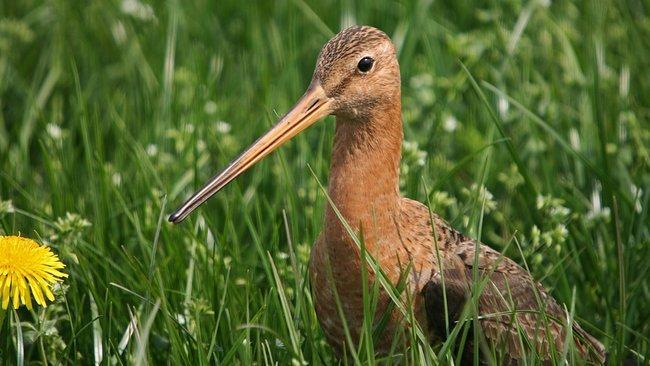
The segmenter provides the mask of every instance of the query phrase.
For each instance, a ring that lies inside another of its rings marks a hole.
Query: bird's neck
[[[369,250],[378,245],[383,231],[395,226],[395,215],[399,207],[399,169],[403,136],[401,113],[401,104],[398,96],[395,102],[384,108],[375,108],[371,115],[355,119],[337,116],[329,183],[329,195],[333,203],[348,223],[358,232],[363,232],[364,241]],[[340,241],[349,242],[349,237],[332,207],[328,205],[326,213],[325,233],[327,237]]]

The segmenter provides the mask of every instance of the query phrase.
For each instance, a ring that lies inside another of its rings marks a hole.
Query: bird
[[[352,26],[341,31],[326,43],[320,51],[311,81],[305,93],[276,124],[169,216],[169,221],[179,223],[200,205],[226,185],[280,146],[317,121],[334,114],[336,120],[323,229],[312,248],[308,270],[316,314],[326,340],[339,357],[346,352],[346,328],[353,342],[359,342],[364,315],[363,280],[372,288],[381,275],[393,284],[404,283],[415,318],[428,342],[432,344],[446,340],[449,335],[449,327],[461,321],[463,312],[474,302],[483,343],[504,350],[504,363],[517,364],[533,351],[541,360],[549,360],[553,351],[562,352],[571,341],[580,357],[590,364],[605,363],[605,349],[597,339],[584,330],[532,275],[514,261],[488,246],[462,234],[420,202],[400,196],[399,171],[403,138],[400,70],[395,45],[383,31],[370,26]],[[399,312],[386,290],[381,288],[377,297],[375,319],[383,319],[383,328],[374,346],[377,354],[385,354],[408,325],[407,316]],[[481,352],[481,346],[468,341],[463,351],[461,364],[470,363],[475,346]],[[476,273],[484,280],[480,293],[474,295]],[[370,268],[362,253],[373,258],[381,273]],[[483,351],[480,358],[486,361],[489,356]],[[367,270],[367,276],[361,275],[364,265]],[[359,243],[359,236],[363,242],[363,253]]]

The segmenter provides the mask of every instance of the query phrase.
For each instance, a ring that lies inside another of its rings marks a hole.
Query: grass
[[[64,261],[70,276],[58,291],[58,301],[44,309],[12,311],[0,329],[0,363],[209,364],[329,364],[336,361],[315,318],[307,274],[309,250],[321,229],[326,198],[318,183],[326,183],[334,121],[331,117],[310,129],[222,191],[181,226],[169,225],[164,215],[271,125],[300,95],[309,82],[319,48],[343,26],[355,23],[375,25],[388,33],[398,46],[402,75],[405,139],[401,190],[406,196],[425,202],[454,225],[525,265],[588,331],[604,342],[614,362],[633,353],[646,358],[650,355],[650,269],[650,167],[650,77],[650,4],[644,0],[563,2],[529,1],[348,1],[148,2],[134,0],[74,2],[0,1],[0,233],[28,235],[52,246]],[[448,362],[457,355],[449,343],[432,348],[417,343],[402,356],[390,355],[408,364]],[[371,322],[364,322],[365,342],[345,362],[374,363]],[[367,289],[364,307],[372,309],[372,296],[382,286]],[[452,335],[460,340],[476,337],[455,326]]]

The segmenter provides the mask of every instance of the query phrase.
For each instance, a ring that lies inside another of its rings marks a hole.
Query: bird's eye
[[[357,66],[359,71],[363,73],[370,71],[374,63],[374,59],[370,57],[367,56],[362,58],[359,62]]]

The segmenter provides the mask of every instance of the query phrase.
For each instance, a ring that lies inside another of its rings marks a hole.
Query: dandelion
[[[31,295],[40,306],[47,306],[45,298],[53,302],[54,298],[51,289],[52,285],[63,280],[68,275],[59,271],[65,266],[53,252],[48,247],[42,246],[30,239],[17,236],[0,236],[0,300],[2,300],[2,309],[6,310],[11,299],[14,310],[18,308],[21,303],[26,305],[28,309],[32,309]]]

